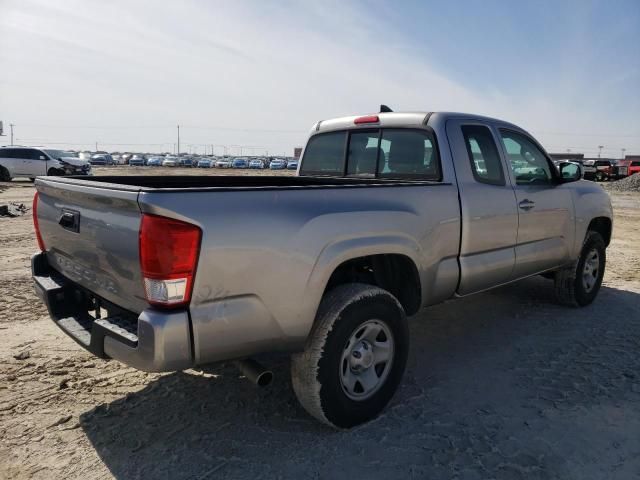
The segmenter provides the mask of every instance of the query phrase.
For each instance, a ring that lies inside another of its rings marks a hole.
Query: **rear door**
[[[42,176],[47,174],[47,161],[48,157],[42,151],[35,149],[23,149],[23,174],[30,177]]]
[[[515,192],[518,208],[518,227],[515,268],[513,274],[513,279],[524,277],[571,262],[570,252],[574,243],[575,229],[573,199],[569,185],[556,183],[557,171],[545,153],[532,138],[521,132],[500,127],[502,150],[509,167],[509,173]]]
[[[480,291],[507,282],[511,279],[515,263],[515,248],[517,239],[518,217],[515,195],[506,173],[506,167],[497,145],[497,133],[491,125],[480,122],[455,119],[447,122],[446,130],[452,152],[459,189],[462,218],[462,232],[460,250],[460,260],[461,278],[457,293],[464,295]]]

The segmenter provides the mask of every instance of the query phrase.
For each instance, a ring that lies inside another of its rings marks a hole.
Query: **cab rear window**
[[[344,156],[346,132],[342,131],[322,134],[314,136],[310,139],[305,149],[302,165],[301,174],[310,175],[319,175],[342,176],[344,169]]]
[[[421,129],[386,128],[388,129],[358,129],[320,134],[311,137],[305,150],[300,171],[301,175],[320,175],[375,178],[427,180],[437,181],[441,179],[440,163],[434,139],[430,131]]]

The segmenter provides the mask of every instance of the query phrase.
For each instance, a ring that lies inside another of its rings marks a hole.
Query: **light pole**
[[[12,147],[14,144],[14,127],[15,125],[11,123],[9,126],[10,126],[11,145]]]
[[[180,153],[180,127],[178,123],[177,128],[177,154],[179,157]]]
[[[624,160],[625,158],[625,154],[626,150],[627,149],[623,148],[621,149],[622,155],[621,159]]]
[[[598,158],[602,157],[601,156],[601,152],[604,147],[605,146],[599,145],[598,148],[599,149]]]

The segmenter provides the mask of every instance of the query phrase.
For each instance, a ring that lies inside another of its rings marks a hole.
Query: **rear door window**
[[[461,127],[474,177],[478,182],[501,186],[505,185],[505,179],[501,161],[492,133],[488,127],[477,125],[467,125]]]
[[[319,175],[342,176],[344,172],[344,154],[346,138],[346,131],[340,131],[322,134],[311,137],[305,149],[301,172],[302,175]]]
[[[40,157],[45,157],[44,153],[38,150],[32,149],[27,149],[29,150],[24,150],[24,158],[29,159],[36,160],[40,160]]]
[[[28,159],[30,158],[28,149],[15,148],[13,152],[12,158],[21,159]]]

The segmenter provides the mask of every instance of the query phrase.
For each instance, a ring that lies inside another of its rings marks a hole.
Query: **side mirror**
[[[558,165],[558,167],[563,184],[564,183],[574,182],[582,179],[583,175],[583,170],[582,166],[578,163],[572,162],[563,162]]]

